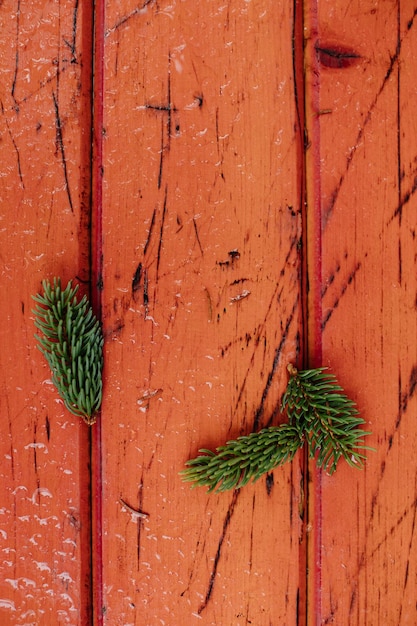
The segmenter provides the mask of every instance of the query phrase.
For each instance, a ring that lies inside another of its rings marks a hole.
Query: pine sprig
[[[243,487],[251,480],[256,481],[265,473],[270,471],[287,461],[291,461],[302,443],[297,429],[287,423],[279,427],[272,427],[266,428],[257,433],[252,433],[227,442],[224,446],[217,448],[215,452],[205,449],[199,449],[201,455],[187,462],[187,468],[180,473],[185,482],[193,482],[195,486],[209,486],[208,492],[215,491],[220,492],[230,489]]]
[[[191,482],[196,486],[207,486],[209,492],[219,492],[242,487],[251,480],[256,481],[264,474],[293,459],[298,449],[307,444],[310,457],[316,457],[317,465],[332,475],[341,456],[352,466],[362,467],[365,457],[362,450],[371,449],[363,444],[363,437],[371,433],[362,430],[363,420],[359,415],[355,403],[346,396],[334,376],[322,368],[300,371],[290,364],[288,370],[290,377],[282,402],[281,411],[286,411],[289,423],[271,427],[227,442],[224,446],[218,447],[215,452],[205,449],[199,449],[200,455],[186,463],[186,468],[179,473],[185,482]]]
[[[299,371],[293,366],[289,364],[288,369],[290,377],[282,402],[282,410],[286,410],[289,421],[305,439],[308,447],[310,457],[316,457],[317,465],[331,474],[335,471],[338,461],[342,457],[352,466],[361,468],[366,457],[361,451],[370,448],[364,445],[363,436],[371,434],[360,427],[366,422],[360,417],[355,403],[347,397],[334,375],[327,371],[325,367],[309,370]]]
[[[36,326],[43,336],[35,335],[39,348],[46,358],[52,373],[52,380],[65,404],[66,408],[72,413],[82,418],[87,424],[92,425],[96,420],[96,415],[102,400],[103,338],[99,321],[95,318],[86,296],[77,302],[78,285],[72,288],[72,281],[62,291],[60,278],[54,278],[53,285],[47,279],[42,282],[44,293],[32,297],[38,303],[34,310]]]

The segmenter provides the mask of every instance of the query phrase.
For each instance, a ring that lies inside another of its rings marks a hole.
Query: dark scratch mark
[[[151,223],[149,228],[147,240],[146,240],[143,253],[145,257],[151,238],[152,234],[152,232],[154,227],[156,215],[156,209],[154,209],[151,220]]]
[[[204,99],[203,94],[195,94],[194,96],[195,102],[196,102],[198,107],[201,108],[203,105]]]
[[[140,287],[142,272],[142,265],[143,264],[139,263],[135,271],[134,275],[132,279],[132,294],[133,296]]]
[[[137,566],[138,572],[140,567],[141,545],[141,540],[142,524],[139,523],[137,526]],[[139,484],[138,495],[138,502],[139,510],[142,510],[143,500],[143,472],[142,477]]]
[[[159,166],[158,177],[157,188],[160,189],[162,184],[163,165],[164,153],[165,146],[164,139],[164,123],[162,120],[161,125],[161,135],[160,156]]]
[[[178,234],[182,230],[184,226],[181,218],[178,214],[176,220],[178,226],[177,231],[176,229],[175,234]]]
[[[160,263],[161,259],[161,254],[163,242],[163,233],[165,221],[167,210],[167,185],[165,188],[165,193],[161,223],[159,237],[158,249],[157,253],[156,274],[156,281],[158,280]]]
[[[349,619],[353,614],[353,612],[355,607],[357,596],[357,583],[354,583],[351,595],[349,609]]]
[[[164,113],[167,114],[167,119],[166,123],[167,131],[167,141],[165,145],[164,136],[164,123],[162,123],[161,134],[160,162],[159,166],[158,183],[158,189],[160,189],[162,185],[163,163],[165,152],[170,150],[172,133],[172,113],[178,111],[172,102],[171,85],[171,54],[169,51],[168,56],[168,65],[167,88],[167,97],[166,104],[154,105],[155,104],[146,103],[144,107],[146,109]]]
[[[411,199],[414,194],[417,190],[417,175],[414,178],[413,184],[411,188],[404,196],[400,201],[397,207],[392,215],[386,224],[388,225],[397,217],[401,218],[403,209],[408,203]]]
[[[103,291],[104,289],[104,283],[103,276],[101,272],[98,273],[97,279],[96,286],[99,291]],[[102,259],[101,260],[102,262]]]
[[[233,494],[232,499],[226,514],[223,524],[222,533],[218,542],[218,546],[211,573],[208,586],[204,600],[197,611],[199,615],[203,612],[211,598],[213,591],[218,567],[221,556],[222,548],[226,535],[228,529],[232,518],[239,494],[239,490],[235,490]]]
[[[413,512],[413,517],[412,521],[410,537],[408,549],[408,554],[411,555],[412,553],[412,545],[415,532],[416,524],[417,503],[415,498],[412,506]],[[404,593],[407,586],[409,573],[410,557],[408,557],[404,578],[403,589]]]
[[[144,277],[143,298],[143,303],[145,310],[145,319],[148,315],[149,300],[148,281],[148,273],[146,268],[145,267],[144,273]]]
[[[22,188],[25,189],[25,185],[24,183],[21,165],[20,152],[18,147],[15,141],[8,122],[7,118],[5,116],[5,121],[8,133],[16,154],[18,174]],[[5,112],[4,109],[3,104],[1,101],[1,109],[3,116]]]
[[[403,178],[402,173],[403,169],[402,162],[401,139],[401,77],[400,64],[397,64],[397,84],[396,105],[397,139],[397,182],[398,208],[402,203],[402,186]],[[401,40],[401,11],[400,2],[397,5],[397,48],[399,47]],[[398,263],[399,283],[402,286],[402,264],[401,257],[402,253],[401,246],[402,248],[401,238],[399,238],[398,243],[399,265]],[[398,214],[400,227],[402,220],[402,206]]]
[[[65,184],[67,193],[68,200],[72,214],[74,211],[70,189],[68,175],[63,138],[61,120],[59,110],[58,100],[55,92],[52,92],[54,106],[55,112],[56,134],[56,140],[57,148],[60,152],[64,175]]]
[[[125,325],[124,321],[122,319],[118,319],[115,324],[111,331],[111,334],[115,336],[120,335]]]
[[[329,288],[333,283],[336,277],[336,276],[340,271],[341,267],[339,262],[338,262],[335,269],[329,276],[326,281],[325,285],[323,285],[321,294],[323,299]]]
[[[414,21],[417,15],[417,7],[414,11],[412,18],[410,18],[409,22],[407,24],[407,30],[410,30],[412,28]]]
[[[274,488],[274,475],[272,471],[271,473],[267,473],[265,483],[266,483],[266,487],[267,495],[270,496],[272,492],[273,486]]]
[[[73,13],[72,36],[72,41],[70,42],[64,40],[66,44],[69,48],[71,52],[71,57],[72,55],[71,62],[73,64],[77,64],[76,45],[77,23],[79,3],[79,0],[75,0],[75,3]]]
[[[296,298],[282,334],[280,342],[275,351],[274,357],[271,369],[268,375],[265,386],[263,390],[260,403],[255,413],[252,431],[257,431],[259,428],[260,420],[263,414],[265,402],[281,357],[282,352],[288,337],[289,330],[293,321],[295,313],[298,307],[298,298]]]
[[[45,418],[45,426],[48,443],[50,440],[50,423],[48,415],[46,415]]]
[[[21,4],[20,0],[18,0],[17,4],[16,15],[16,38],[15,43],[16,47],[15,56],[15,62],[13,80],[12,79],[11,95],[15,104],[15,109],[17,113],[19,110],[19,106],[16,99],[15,94],[18,73],[19,61],[19,41],[20,19],[20,12],[21,14],[20,8]]]
[[[156,0],[146,0],[141,7],[137,7],[133,10],[127,15],[123,17],[112,27],[108,29],[105,33],[105,38],[110,34],[118,29],[131,19],[133,17],[139,14],[150,4]]]
[[[403,393],[402,376],[401,368],[399,368],[398,375],[398,410],[393,432],[391,432],[388,438],[388,452],[392,448],[394,437],[400,426],[402,419],[403,415],[407,408],[409,399],[410,399],[409,391]],[[381,477],[385,469],[385,462],[381,473]],[[411,373],[410,379],[412,379],[414,367]]]
[[[211,321],[212,321],[213,317],[213,306],[209,290],[208,291],[207,287],[204,287],[204,290],[206,297],[208,312],[208,320]]]
[[[34,465],[34,469],[36,475],[38,471],[37,454],[37,426],[35,422],[34,427],[34,433],[33,440],[34,444],[33,447]],[[40,485],[39,482],[39,477],[38,479],[38,489]]]
[[[400,410],[403,414],[407,411],[408,403],[415,393],[417,388],[417,367],[415,364],[412,368],[409,379],[407,392],[401,393]]]
[[[193,222],[196,238],[201,254],[201,256],[204,256],[204,253],[199,236],[198,230],[195,218],[193,218]]]
[[[328,312],[324,318],[322,324],[322,331],[339,305],[342,298],[346,292],[348,288],[352,283],[355,277],[357,272],[361,269],[361,262],[357,262],[357,264],[349,275],[346,282],[343,286],[338,296]]]

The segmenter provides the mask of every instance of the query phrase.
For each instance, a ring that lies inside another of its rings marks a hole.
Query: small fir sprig
[[[60,278],[54,278],[52,285],[47,279],[42,282],[44,293],[32,297],[38,304],[34,310],[36,326],[43,336],[35,335],[39,348],[46,358],[52,373],[52,380],[65,404],[66,408],[72,413],[80,417],[89,425],[94,425],[102,399],[103,337],[99,322],[93,313],[86,296],[77,302],[78,285],[72,288],[72,281],[62,290]]]
[[[338,383],[336,377],[324,367],[310,370],[299,371],[290,363],[288,370],[290,377],[282,402],[282,410],[286,410],[289,421],[294,425],[307,444],[310,457],[316,457],[317,465],[331,474],[335,471],[338,462],[341,456],[347,461],[349,465],[361,468],[366,457],[360,450],[371,449],[363,444],[363,436],[371,434],[360,427],[366,422],[361,418],[354,402],[346,396],[342,388]]]
[[[346,396],[333,374],[322,368],[298,371],[291,363],[288,367],[289,380],[282,402],[281,410],[287,413],[288,423],[279,426],[266,428],[258,432],[229,441],[214,452],[206,449],[199,450],[200,455],[186,463],[186,468],[180,473],[184,481],[194,483],[194,486],[207,486],[209,492],[219,492],[243,487],[251,480],[256,481],[264,474],[293,459],[297,451],[306,444],[310,457],[316,457],[316,463],[330,474],[334,472],[341,456],[351,465],[357,467],[362,467],[365,459],[363,449],[371,449],[364,445],[363,437],[371,433],[361,430],[364,421],[359,415],[355,403]]]

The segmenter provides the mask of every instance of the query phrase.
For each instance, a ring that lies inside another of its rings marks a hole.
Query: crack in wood
[[[129,21],[134,17],[141,14],[151,3],[155,2],[155,0],[146,0],[141,6],[134,9],[128,14],[124,16],[117,21],[115,25],[105,31],[105,37],[108,37],[112,33],[118,29]]]
[[[264,411],[264,407],[272,382],[280,361],[283,349],[286,343],[291,325],[294,319],[295,313],[298,308],[298,296],[294,302],[290,313],[288,317],[278,346],[275,351],[271,368],[267,378],[267,380],[262,393],[261,400],[255,413],[252,430],[255,431],[259,430],[260,421]]]
[[[15,108],[16,112],[19,112],[19,106],[16,98],[15,93],[17,82],[19,63],[19,36],[20,26],[21,4],[21,0],[17,0],[16,19],[16,30],[15,47],[16,45],[15,57],[14,72],[12,82],[11,92],[11,96],[15,104]]]
[[[1,111],[4,116],[6,127],[11,141],[16,154],[18,175],[22,189],[25,189],[21,164],[20,152],[13,135],[8,121],[4,110],[3,102],[0,102],[1,107]]]
[[[55,113],[56,141],[57,148],[60,153],[64,176],[66,192],[70,208],[72,213],[74,213],[74,209],[72,200],[67,167],[67,162],[65,152],[63,137],[63,132],[62,125],[59,108],[58,98],[56,93],[52,92],[53,101]]]
[[[225,538],[232,519],[240,491],[236,489],[233,494],[231,502],[229,506],[223,522],[223,526],[221,535],[218,541],[217,549],[205,596],[203,601],[198,609],[198,615],[200,615],[206,608],[212,596],[219,564],[222,554],[222,549]]]
[[[323,319],[322,324],[322,329],[323,331],[328,322],[339,305],[348,288],[352,283],[355,278],[357,273],[362,267],[362,263],[359,261],[350,273],[346,281],[340,290],[339,294],[334,301],[333,304],[328,311]]]
[[[165,194],[164,198],[162,215],[160,228],[159,237],[158,247],[156,261],[156,282],[158,282],[160,265],[163,241],[163,234],[165,222],[167,211],[167,197],[168,189],[166,184],[165,190]]]
[[[76,46],[77,24],[79,4],[79,0],[75,0],[73,12],[72,35],[72,40],[70,41],[64,38],[64,41],[71,53],[71,63],[76,64],[78,63],[76,51]]]

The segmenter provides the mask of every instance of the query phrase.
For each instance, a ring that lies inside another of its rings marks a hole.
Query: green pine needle
[[[209,486],[208,492],[215,491],[219,492],[234,488],[236,489],[245,486],[251,479],[256,482],[264,473],[269,472],[282,463],[292,460],[296,452],[303,443],[296,428],[287,424],[277,427],[266,428],[257,433],[253,433],[227,442],[225,446],[217,448],[217,453],[204,449],[198,450],[203,454],[187,462],[187,468],[180,473],[184,481],[193,482],[195,486]]]
[[[304,435],[308,448],[310,457],[316,456],[317,464],[330,474],[335,471],[338,461],[342,457],[352,466],[361,468],[366,458],[362,451],[370,448],[364,445],[363,437],[372,433],[361,429],[365,422],[359,415],[355,403],[346,396],[335,376],[327,371],[325,367],[309,370],[299,371],[289,364],[290,379],[282,403],[282,410],[286,410],[289,422],[296,427],[300,435]]]
[[[38,304],[34,310],[36,326],[42,335],[35,335],[40,350],[44,355],[51,369],[53,382],[69,411],[83,419],[87,424],[92,425],[95,421],[102,399],[103,338],[99,321],[95,318],[86,296],[77,302],[76,294],[78,290],[78,285],[73,288],[71,280],[63,291],[60,278],[54,278],[53,285],[47,279],[42,282],[44,293],[32,297]]]
[[[242,487],[251,480],[256,481],[264,474],[293,459],[296,452],[306,443],[310,457],[316,457],[317,465],[332,475],[341,456],[352,466],[362,468],[365,457],[362,450],[371,449],[363,444],[363,437],[371,433],[361,430],[364,420],[359,416],[355,403],[346,396],[333,375],[327,372],[325,368],[300,371],[290,364],[288,368],[290,376],[287,388],[284,394],[281,409],[287,413],[289,423],[269,428],[229,441],[214,452],[204,449],[199,450],[200,455],[186,463],[186,468],[179,473],[184,481],[194,483],[194,486],[207,486],[209,492],[219,492]]]

